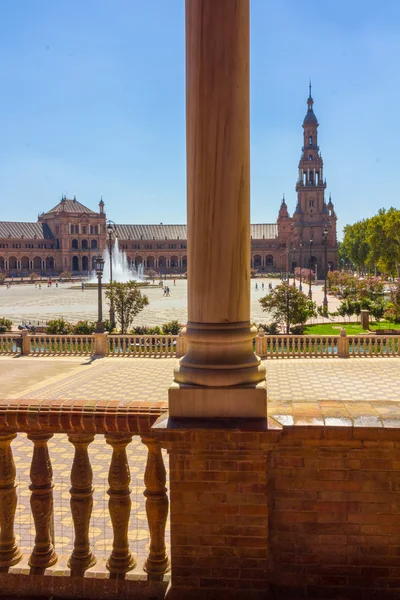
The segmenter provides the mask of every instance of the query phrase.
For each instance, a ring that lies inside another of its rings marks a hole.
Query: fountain
[[[119,247],[118,239],[115,237],[112,250],[112,279],[116,282],[125,282],[133,280],[138,281],[144,281],[144,269],[143,264],[138,265],[138,268],[135,268],[134,264],[129,265],[125,252],[121,251]],[[110,255],[108,247],[103,251],[103,257],[105,262],[104,267],[104,281],[109,283],[110,275]],[[92,271],[89,278],[88,283],[97,283],[97,276],[95,271]]]

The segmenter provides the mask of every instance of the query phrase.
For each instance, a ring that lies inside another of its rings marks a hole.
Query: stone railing
[[[360,336],[347,336],[347,342],[348,352],[349,356],[400,356],[400,335],[362,335]]]
[[[108,356],[125,357],[125,356],[138,357],[142,357],[146,356],[153,357],[169,357],[180,356],[184,354],[183,343],[183,335],[108,335]]]
[[[187,341],[184,332],[180,331],[178,335],[117,335],[113,334],[65,335],[38,334],[30,335],[23,331],[21,337],[17,334],[0,334],[0,355],[14,355],[18,354],[36,356],[88,356],[93,355],[115,357],[181,357],[186,353]],[[347,336],[344,329],[337,335],[266,335],[264,330],[260,328],[254,340],[254,348],[256,353],[263,358],[342,357],[400,356],[400,335],[369,335]]]
[[[400,335],[370,335],[348,336],[342,327],[339,335],[266,335],[264,330],[260,327],[256,340],[256,353],[263,358],[323,357],[334,358],[388,356],[400,356]]]
[[[293,357],[332,357],[338,355],[338,340],[339,336],[317,336],[295,335],[265,335],[263,331],[259,332],[256,341],[256,351],[262,358]]]
[[[0,589],[7,595],[15,590],[15,584],[21,585],[17,576],[26,575],[26,584],[32,575],[41,575],[40,587],[42,596],[49,596],[73,588],[75,597],[123,597],[144,581],[158,581],[153,597],[163,597],[167,583],[162,578],[170,567],[165,544],[165,530],[169,503],[166,491],[166,473],[160,444],[151,434],[151,426],[166,408],[162,403],[144,406],[137,402],[123,403],[107,399],[94,405],[88,401],[76,401],[66,406],[64,401],[18,401],[0,400]],[[104,516],[98,516],[99,510],[92,514],[94,485],[93,475],[88,449],[96,434],[104,434],[106,442],[112,449],[108,478],[108,509],[113,531],[112,549],[106,561],[109,576],[102,575],[103,583],[82,593],[87,579],[86,571],[90,569],[90,577],[96,579],[96,557],[90,542],[89,523],[102,527]],[[54,434],[65,433],[75,452],[70,471],[70,504],[74,533],[72,551],[66,561],[59,554],[52,527],[57,499],[53,496],[53,473],[48,443]],[[136,434],[148,450],[144,482],[150,543],[148,557],[140,567],[129,545],[128,529],[131,513],[130,467],[125,450]],[[18,501],[17,490],[19,480],[13,457],[12,443],[18,433],[25,433],[34,446],[30,474],[30,502],[35,534],[29,556],[23,556],[17,543],[15,521]],[[110,586],[115,579],[125,579],[118,587]],[[132,571],[136,576],[126,579],[127,573]],[[26,569],[15,568],[20,562]],[[72,578],[74,583],[66,583]]]
[[[88,335],[60,335],[38,334],[23,336],[23,355],[43,355],[47,356],[56,355],[70,355],[75,356],[90,355],[94,354],[94,336],[90,334]]]
[[[20,334],[6,333],[4,334],[0,334],[0,355],[15,355],[21,352],[22,338]]]
[[[29,334],[24,330],[21,334],[14,333],[0,334],[0,355],[15,355],[19,353],[26,356],[56,356],[60,355],[81,356],[95,355],[99,356],[128,357],[179,357],[184,355],[186,351],[186,338],[181,331],[176,335],[110,335],[106,333],[102,334],[71,335]]]

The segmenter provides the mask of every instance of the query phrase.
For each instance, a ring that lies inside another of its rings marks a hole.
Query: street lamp
[[[312,296],[311,279],[311,269],[312,253],[313,237],[313,233],[311,230],[310,237],[310,247],[309,245],[310,250],[309,257],[309,289],[308,296],[310,300],[312,300]]]
[[[298,263],[294,260],[292,260],[292,263],[291,267],[293,270],[293,287],[296,287],[296,279],[295,272],[297,264]],[[293,255],[296,259],[296,248],[293,244],[292,251],[293,251]]]
[[[106,228],[108,239],[109,261],[109,268],[110,272],[109,279],[109,285],[111,290],[113,280],[112,275],[112,246],[113,236],[115,232],[115,223],[110,220],[106,220]],[[112,294],[110,300],[109,318],[111,330],[115,329],[115,315],[113,299]]]
[[[327,289],[327,273],[328,269],[327,262],[327,245],[328,229],[326,224],[325,227],[323,231],[324,249],[325,270],[324,289],[323,310],[325,316],[327,315],[328,311]]]
[[[96,257],[95,262],[95,268],[98,279],[98,318],[96,326],[96,333],[104,333],[104,326],[102,314],[102,278],[104,267],[104,260],[101,255]]]
[[[299,243],[300,247],[300,276],[299,291],[302,292],[302,258],[303,242],[301,238]]]

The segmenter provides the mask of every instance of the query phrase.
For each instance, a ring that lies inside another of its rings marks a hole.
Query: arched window
[[[82,242],[82,250],[87,250],[88,248],[88,241],[85,239],[83,239]]]
[[[96,239],[92,239],[91,242],[91,249],[97,249],[97,241]]]
[[[309,136],[309,146],[312,146],[313,144],[312,136]]]
[[[72,249],[78,249],[78,241],[77,239],[73,239],[72,242]]]
[[[79,234],[79,225],[75,225],[75,233],[78,234]]]

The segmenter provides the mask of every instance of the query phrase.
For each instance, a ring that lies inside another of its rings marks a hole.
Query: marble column
[[[188,256],[188,322],[186,330],[188,350],[175,371],[175,380],[169,391],[169,410],[171,416],[213,417],[262,417],[266,413],[265,368],[253,351],[252,341],[257,332],[250,324],[250,210],[249,103],[249,0],[186,0],[186,90],[187,168]]]

